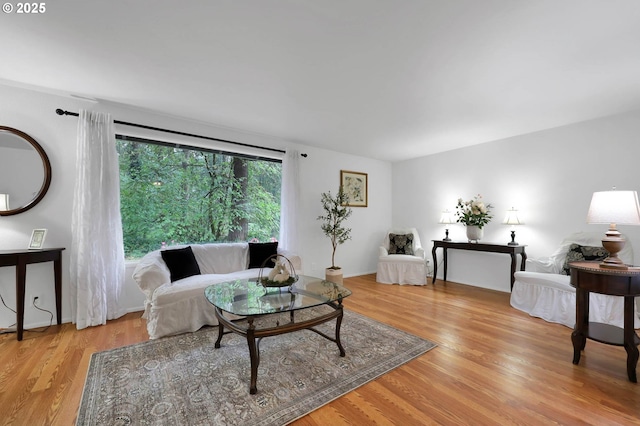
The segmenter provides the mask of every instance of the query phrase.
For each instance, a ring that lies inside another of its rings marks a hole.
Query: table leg
[[[249,326],[247,330],[247,340],[249,348],[250,356],[251,371],[250,386],[250,394],[257,394],[257,377],[259,362],[259,354],[257,345],[255,337],[255,327],[253,323],[253,319],[249,319]]]
[[[516,256],[514,252],[510,252],[511,261],[511,263],[510,286],[512,290],[514,285],[515,280],[516,262]]]
[[[447,248],[445,247],[443,247],[443,280],[446,281],[447,279],[447,269],[448,265],[447,254]]]
[[[432,255],[434,267],[433,271],[432,284],[435,284],[437,273],[437,260],[436,251],[437,247],[434,246],[432,249]]]
[[[17,330],[17,340],[20,341],[23,339],[24,323],[25,295],[26,271],[26,260],[23,256],[19,256],[16,266],[16,300],[17,322],[16,328]]]
[[[573,364],[578,364],[580,360],[582,350],[584,350],[586,343],[586,338],[588,331],[589,303],[589,292],[578,288],[576,291],[576,324],[574,330],[571,335],[574,351]]]
[[[624,346],[627,353],[627,371],[629,380],[634,383],[637,383],[636,368],[639,357],[638,343],[640,339],[639,340],[634,330],[634,312],[635,298],[632,296],[624,296]]]
[[[342,323],[343,314],[343,310],[341,304],[338,309],[339,313],[336,319],[336,326],[335,339],[340,352],[340,357],[345,357],[346,353],[344,348],[341,343],[340,337],[341,321]]]
[[[56,306],[57,324],[60,325],[62,324],[61,320],[62,296],[62,292],[61,288],[62,284],[62,273],[61,258],[61,254],[62,253],[58,252],[58,257],[54,261],[54,276],[55,290]]]

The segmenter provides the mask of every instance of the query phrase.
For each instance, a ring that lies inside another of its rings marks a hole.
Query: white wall
[[[33,228],[48,228],[45,247],[67,247],[63,254],[63,322],[69,322],[71,318],[69,291],[69,265],[72,230],[70,222],[76,158],[75,150],[77,118],[56,116],[56,107],[76,112],[81,108],[113,113],[114,119],[160,127],[278,149],[293,147],[309,155],[300,162],[302,196],[301,203],[300,240],[303,246],[301,252],[305,273],[321,275],[324,267],[330,266],[331,245],[323,234],[315,217],[321,214],[320,193],[330,190],[335,193],[339,185],[339,171],[343,169],[369,173],[369,208],[356,208],[348,224],[352,229],[353,239],[337,249],[337,263],[343,267],[346,277],[375,271],[377,248],[385,231],[391,224],[391,180],[392,168],[390,163],[303,146],[266,136],[206,125],[190,121],[127,108],[126,106],[103,102],[98,104],[52,93],[43,93],[21,88],[0,85],[0,124],[22,130],[40,143],[50,158],[52,169],[52,182],[48,193],[37,206],[20,215],[0,217],[0,250],[26,248]],[[50,263],[27,266],[27,296],[39,295],[42,308],[54,312],[53,271]],[[0,270],[0,292],[7,305],[15,309],[15,268],[3,266]],[[125,308],[129,311],[142,310],[143,297],[131,278],[127,279],[125,290]],[[27,305],[25,312],[25,328],[49,324],[49,315]],[[15,315],[0,305],[0,327],[6,327],[15,323]],[[117,132],[140,132],[132,128],[118,127]],[[129,265],[126,272],[130,278],[134,265]],[[212,145],[197,139],[198,144]]]
[[[485,227],[484,242],[510,242],[510,227],[501,224],[507,209],[514,207],[520,211],[519,217],[527,224],[516,229],[516,241],[527,246],[528,257],[550,256],[564,236],[576,231],[606,231],[607,225],[586,225],[586,216],[593,191],[609,190],[614,186],[621,190],[640,190],[640,174],[637,161],[640,156],[640,110],[630,113],[594,120],[397,163],[393,164],[393,224],[415,224],[428,250],[432,248],[431,240],[444,238],[444,226],[437,223],[444,208],[454,211],[458,197],[468,200],[480,192],[485,201],[493,204],[494,219]],[[448,280],[509,292],[509,272],[510,259],[508,255],[450,250],[449,256]],[[628,236],[635,249],[635,265],[640,261],[640,227],[620,225],[619,229]],[[465,240],[465,230],[461,224],[450,225],[450,237],[454,240]],[[442,268],[440,263],[438,276],[442,278]],[[441,262],[441,249],[438,253]]]

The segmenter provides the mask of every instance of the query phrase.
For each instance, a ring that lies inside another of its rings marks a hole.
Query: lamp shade
[[[0,194],[0,211],[5,211],[9,210],[9,194]]]
[[[592,224],[621,224],[640,225],[640,205],[638,201],[638,196],[636,191],[614,191],[608,191],[594,192],[592,198],[587,217],[587,223]]]
[[[508,210],[504,220],[502,224],[509,225],[520,225],[524,224],[523,222],[519,220],[518,216],[518,212],[516,209],[512,208],[513,209]]]
[[[448,210],[444,210],[441,215],[441,217],[439,223],[442,224],[451,224],[456,223],[454,222],[452,213]]]

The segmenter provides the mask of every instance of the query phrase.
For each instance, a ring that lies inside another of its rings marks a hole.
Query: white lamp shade
[[[0,194],[0,209],[1,211],[5,211],[9,210],[9,194]]]
[[[439,223],[442,224],[451,224],[456,223],[454,222],[452,213],[447,210],[444,210],[441,215],[441,217]]]
[[[587,223],[592,224],[617,224],[640,225],[640,205],[638,201],[638,196],[636,191],[620,191],[614,190],[608,191],[594,192],[592,198],[587,217]]]
[[[502,224],[509,225],[520,225],[525,224],[519,220],[517,213],[518,211],[512,208],[512,209],[508,210],[504,220]]]

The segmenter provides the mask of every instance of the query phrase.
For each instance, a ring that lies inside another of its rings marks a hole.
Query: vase
[[[477,226],[466,226],[466,232],[467,238],[469,242],[477,242],[482,239],[483,235],[483,229]]]

